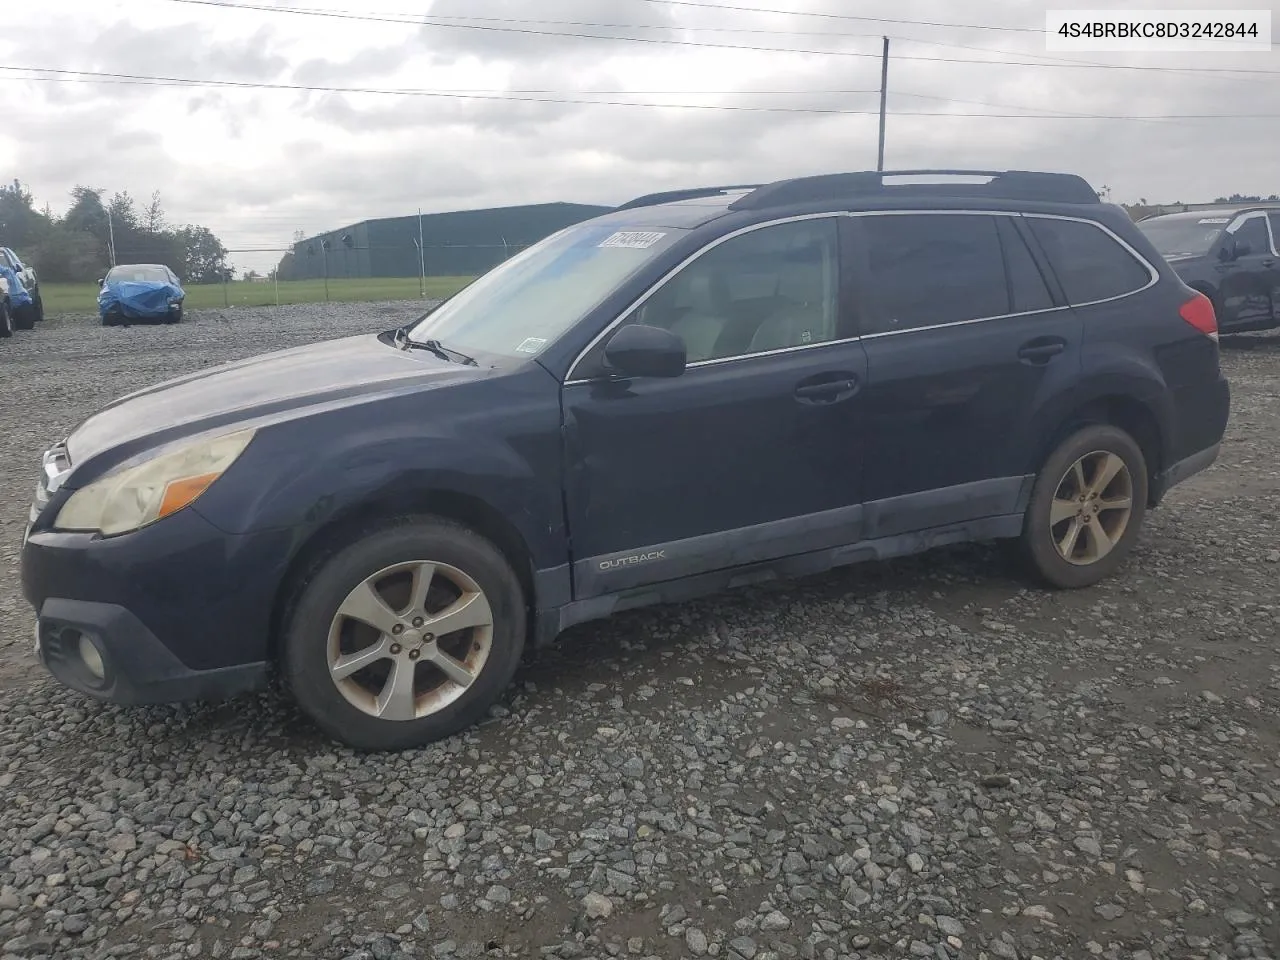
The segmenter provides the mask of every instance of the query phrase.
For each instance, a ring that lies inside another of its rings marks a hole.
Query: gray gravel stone
[[[388,329],[415,317],[422,304],[337,305],[258,310],[195,311],[178,326],[105,330],[86,317],[55,318],[0,345],[0,933],[2,960],[359,957],[363,960],[710,956],[742,960],[887,960],[892,957],[1148,960],[1277,960],[1280,659],[1273,551],[1280,540],[1280,336],[1259,335],[1222,350],[1234,411],[1219,462],[1149,510],[1133,556],[1112,579],[1081,592],[1030,589],[984,545],[962,548],[583,623],[522,669],[485,727],[404,755],[362,755],[333,746],[273,693],[223,703],[124,708],[92,702],[45,679],[31,655],[32,614],[20,594],[17,558],[40,450],[117,394],[226,360],[325,336]]]

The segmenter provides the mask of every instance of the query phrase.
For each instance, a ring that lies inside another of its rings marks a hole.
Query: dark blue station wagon
[[[1170,487],[1215,461],[1228,417],[1229,389],[1219,369],[1216,319],[1209,300],[1182,282],[1120,208],[1102,203],[1082,178],[1036,172],[914,172],[912,176],[843,174],[644,197],[552,236],[494,269],[419,321],[383,334],[351,337],[252,358],[149,387],[108,405],[47,452],[21,560],[25,594],[38,613],[37,654],[58,680],[89,695],[125,703],[231,696],[280,677],[304,710],[333,737],[361,749],[401,749],[447,736],[477,721],[509,684],[526,644],[544,644],[568,626],[628,608],[970,540],[1005,540],[1047,586],[1084,588],[1113,573],[1130,551],[1145,515]]]

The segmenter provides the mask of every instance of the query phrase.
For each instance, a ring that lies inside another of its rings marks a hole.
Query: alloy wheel
[[[1051,538],[1059,555],[1070,564],[1085,566],[1098,562],[1112,552],[1124,535],[1133,512],[1134,480],[1123,458],[1109,451],[1093,451],[1077,459],[1060,480],[1051,504],[1049,522]]]
[[[436,713],[458,700],[477,679],[488,660],[493,644],[494,616],[484,592],[469,575],[450,565],[419,559],[386,567],[361,582],[345,598],[331,622],[327,647],[329,671],[334,684],[348,702],[369,716],[390,721],[410,721]]]

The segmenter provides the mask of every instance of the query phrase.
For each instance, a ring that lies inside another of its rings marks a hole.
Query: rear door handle
[[[810,403],[830,403],[845,399],[855,394],[859,386],[856,378],[850,376],[845,378],[815,382],[804,382],[798,385],[794,391],[795,397],[803,402]]]
[[[1034,364],[1046,364],[1055,356],[1065,351],[1067,345],[1065,339],[1044,337],[1035,339],[1023,344],[1018,351],[1018,357],[1026,362]]]

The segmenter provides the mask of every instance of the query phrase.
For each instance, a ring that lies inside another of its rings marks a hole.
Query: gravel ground
[[[1177,491],[1152,516],[1129,568],[1103,586],[1070,595],[1025,589],[982,547],[964,548],[582,625],[524,670],[490,723],[425,751],[370,759],[333,747],[287,706],[266,695],[221,705],[126,709],[92,703],[45,680],[30,661],[31,614],[19,595],[15,562],[40,450],[113,395],[182,371],[307,339],[389,327],[413,314],[407,305],[205,312],[176,328],[101,329],[86,318],[57,319],[0,347],[0,716],[0,957],[308,957],[368,960],[469,957],[804,958],[1259,958],[1280,956],[1280,548],[1280,336],[1253,336],[1223,346],[1235,403],[1221,462]]]

